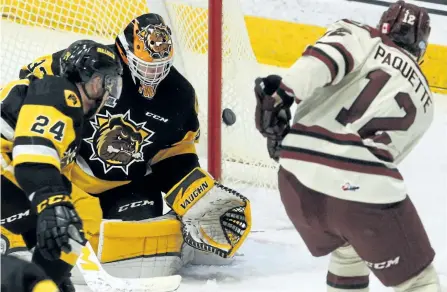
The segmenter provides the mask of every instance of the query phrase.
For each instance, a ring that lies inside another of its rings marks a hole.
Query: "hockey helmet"
[[[87,116],[90,118],[97,112],[104,103],[115,103],[120,96],[122,88],[122,79],[123,69],[119,57],[108,47],[91,40],[79,40],[70,45],[63,53],[60,60],[60,75],[68,79],[73,82],[82,84],[85,93],[88,99],[95,100],[96,106],[90,110]],[[86,89],[85,85],[95,77],[100,77],[102,82],[102,89],[94,95]]]
[[[428,39],[431,31],[429,14],[425,8],[406,3],[405,1],[400,0],[390,6],[388,10],[383,13],[378,28],[383,34],[388,35],[395,44],[404,49],[416,57],[419,63],[422,60],[428,45]]]

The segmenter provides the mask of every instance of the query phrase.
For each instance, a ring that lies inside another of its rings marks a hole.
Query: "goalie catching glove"
[[[218,183],[205,171],[198,167],[185,176],[182,180],[169,191],[165,198],[166,202],[180,218],[182,225],[182,232],[185,242],[194,248],[216,254],[224,258],[232,257],[245,240],[249,233],[251,228],[251,216],[250,203],[248,199],[237,192]]]

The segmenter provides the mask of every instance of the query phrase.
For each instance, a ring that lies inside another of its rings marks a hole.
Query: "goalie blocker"
[[[245,240],[249,233],[251,228],[251,213],[249,200],[236,191],[222,185],[216,181],[205,171],[201,168],[197,167],[187,175],[166,194],[165,198],[166,202],[178,216],[181,221],[181,227],[184,240],[186,243],[196,249],[213,253],[224,258],[232,257]]]

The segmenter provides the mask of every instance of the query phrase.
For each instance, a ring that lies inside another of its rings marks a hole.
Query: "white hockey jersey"
[[[291,131],[283,140],[280,162],[281,166],[292,173],[307,187],[331,196],[347,200],[372,203],[389,203],[403,200],[406,196],[407,190],[397,166],[416,144],[431,124],[433,117],[432,95],[426,79],[414,57],[398,47],[386,36],[376,29],[348,20],[341,20],[330,26],[325,35],[312,46],[308,46],[303,55],[289,70],[287,75],[283,79],[284,84],[291,88],[299,100]]]

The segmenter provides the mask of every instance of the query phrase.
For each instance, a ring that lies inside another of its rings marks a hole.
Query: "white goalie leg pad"
[[[143,278],[176,275],[182,266],[181,253],[183,241],[181,233],[181,225],[175,216],[169,215],[140,221],[117,221],[111,220],[103,221],[101,225],[100,238],[98,250],[98,256],[106,271],[113,276],[119,276],[124,278],[131,277]]]
[[[185,242],[196,249],[212,253],[224,258],[232,257],[246,239],[251,228],[251,213],[249,200],[236,191],[224,186],[217,182],[205,171],[198,167],[188,174],[177,184],[169,191],[165,198],[167,205],[181,218],[182,224],[182,231]]]
[[[170,215],[166,215],[160,217],[139,221],[104,220],[101,224],[97,256],[106,272],[115,277],[124,278],[147,278],[176,275],[183,265],[181,254],[183,239],[181,232],[181,225],[176,216]],[[83,278],[75,268],[72,277],[73,282],[77,284],[83,283]]]
[[[363,260],[359,256],[352,246],[347,246],[341,247],[332,252],[331,254],[327,278],[327,292],[365,292],[369,291],[369,280],[368,278],[370,271]]]
[[[92,292],[135,292],[139,291],[150,292],[171,292],[175,291],[179,288],[181,281],[181,275],[176,275],[163,277],[143,278],[123,278],[115,277],[106,272],[97,258],[93,249],[89,242],[84,246],[75,241],[70,239],[70,244],[74,253],[79,255],[76,265],[85,280],[86,284]]]
[[[434,267],[431,263],[427,268],[426,268],[420,273],[412,278],[397,286],[393,287],[395,292],[442,292],[440,285],[439,279]]]

